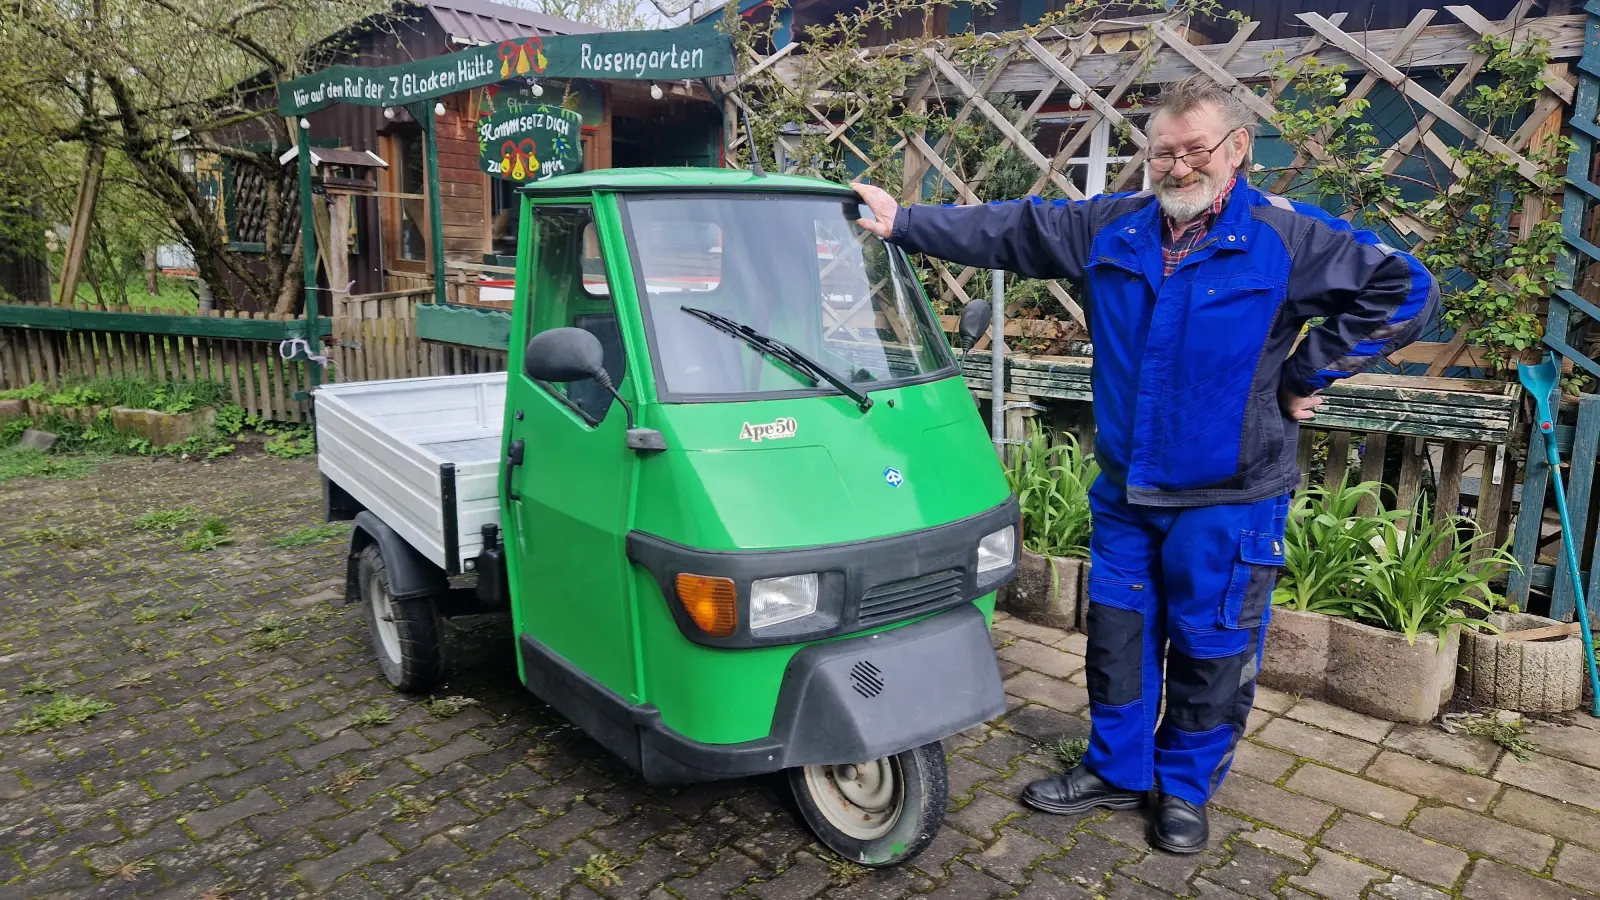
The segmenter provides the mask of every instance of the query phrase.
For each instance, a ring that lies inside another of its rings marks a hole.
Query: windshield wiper
[[[716,313],[701,309],[683,306],[681,310],[748,344],[764,354],[788,365],[809,377],[814,384],[819,380],[825,380],[854,401],[863,413],[873,405],[872,399],[849,382],[787,343]]]

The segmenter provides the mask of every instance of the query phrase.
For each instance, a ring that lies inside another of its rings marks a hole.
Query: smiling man
[[[965,207],[902,207],[877,187],[855,185],[874,218],[861,226],[907,249],[965,265],[1009,270],[1030,278],[1071,280],[1082,288],[1094,349],[1093,390],[1101,477],[1093,487],[1087,666],[1092,728],[1088,751],[1079,767],[1025,788],[1025,803],[1058,814],[1142,807],[1152,788],[1159,793],[1151,843],[1170,852],[1197,853],[1209,840],[1206,805],[1225,777],[1252,706],[1291,491],[1298,485],[1297,423],[1314,417],[1321,389],[1415,340],[1439,304],[1435,280],[1417,260],[1318,208],[1262,193],[1247,182],[1255,117],[1237,97],[1202,75],[1168,86],[1149,121],[1149,192],[1103,196],[1080,202],[1027,199]]]

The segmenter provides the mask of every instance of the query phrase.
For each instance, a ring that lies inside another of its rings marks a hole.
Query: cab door
[[[533,655],[550,652],[626,699],[636,696],[632,624],[625,543],[635,455],[626,446],[626,413],[597,382],[543,383],[523,373],[519,348],[536,334],[556,327],[583,327],[601,340],[606,371],[624,398],[633,395],[621,334],[593,209],[589,203],[535,203],[526,198],[521,242],[530,252],[519,257],[518,294],[513,311],[511,370],[508,374],[502,502],[513,591],[513,622],[519,639],[519,666],[525,681],[536,660],[520,652],[524,635],[539,644]]]

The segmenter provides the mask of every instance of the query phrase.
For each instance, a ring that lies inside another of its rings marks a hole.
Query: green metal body
[[[685,639],[656,580],[627,557],[627,535],[634,530],[706,551],[763,550],[849,544],[948,525],[1003,504],[1011,493],[959,368],[929,382],[871,392],[875,405],[865,414],[841,394],[734,402],[661,402],[618,198],[631,191],[797,191],[839,198],[849,192],[827,182],[713,169],[579,173],[531,186],[524,195],[511,335],[504,441],[524,441],[526,457],[510,476],[501,498],[515,633],[533,639],[631,704],[654,706],[665,726],[697,742],[727,744],[764,738],[772,727],[779,689],[789,661],[806,643],[738,649],[710,647]],[[627,371],[616,387],[637,418],[637,427],[660,431],[665,451],[641,452],[627,448],[625,415],[617,405],[594,427],[522,372],[524,348],[533,333],[572,323],[549,320],[539,308],[533,212],[544,204],[592,209],[610,289],[623,346]],[[801,424],[795,438],[755,443],[738,439],[745,423],[770,423],[789,416]],[[883,475],[890,465],[904,474],[904,484],[890,486]],[[992,593],[973,601],[988,619],[995,600]],[[519,673],[526,679],[528,659],[519,654]]]

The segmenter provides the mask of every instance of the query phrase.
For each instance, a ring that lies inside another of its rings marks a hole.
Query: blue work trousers
[[[1270,597],[1283,557],[1283,535],[1289,495],[1244,504],[1170,508],[1129,505],[1120,487],[1101,476],[1089,492],[1093,522],[1087,622],[1087,673],[1092,729],[1084,764],[1108,783],[1128,790],[1159,790],[1196,804],[1206,804],[1225,777],[1251,708],[1270,611]],[[1157,726],[1164,686],[1167,706]]]

